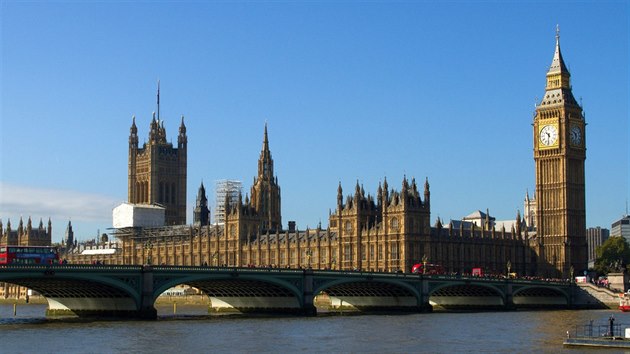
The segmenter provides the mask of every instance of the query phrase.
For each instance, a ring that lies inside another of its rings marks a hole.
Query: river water
[[[0,353],[207,353],[211,352],[250,353],[292,353],[296,352],[347,353],[461,353],[465,352],[498,353],[581,353],[584,349],[563,348],[562,342],[567,331],[592,320],[597,324],[604,324],[613,313],[619,323],[626,323],[630,328],[630,314],[612,310],[483,312],[461,313],[438,312],[421,314],[393,315],[370,315],[328,314],[310,318],[300,317],[251,317],[207,316],[204,306],[178,306],[176,317],[171,306],[158,307],[159,320],[155,321],[122,321],[63,319],[48,319],[44,317],[46,305],[17,305],[17,314],[13,317],[13,305],[0,305]],[[588,350],[588,353],[617,353],[623,350],[609,349],[605,350]]]

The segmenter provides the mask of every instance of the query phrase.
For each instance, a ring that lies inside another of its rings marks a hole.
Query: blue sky
[[[436,2],[221,2],[173,1],[111,2],[1,1],[0,219],[16,226],[20,216],[53,220],[54,241],[60,240],[70,218],[79,239],[89,239],[111,227],[111,209],[127,198],[127,149],[131,117],[135,114],[141,142],[147,139],[151,113],[156,110],[156,81],[161,80],[161,112],[169,140],[176,142],[180,117],[183,113],[188,130],[188,222],[200,181],[204,182],[213,201],[215,179],[240,179],[248,192],[256,172],[265,121],[269,124],[270,145],[282,194],[283,223],[295,219],[299,228],[327,225],[328,210],[335,207],[337,183],[349,194],[358,180],[373,195],[384,176],[398,190],[404,175],[423,181],[428,176],[432,194],[432,218],[456,219],[486,207],[497,219],[513,219],[522,206],[526,190],[534,194],[534,176],[532,119],[535,105],[544,93],[545,76],[554,52],[556,23],[560,25],[562,52],[571,72],[574,97],[582,98],[588,124],[586,172],[587,226],[608,226],[625,211],[629,193],[629,13],[626,1]]]

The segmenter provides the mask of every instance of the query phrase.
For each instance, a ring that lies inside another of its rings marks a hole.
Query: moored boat
[[[619,294],[620,303],[619,304],[619,310],[621,310],[623,312],[630,312],[630,296],[624,296],[627,294],[621,293],[623,294]]]

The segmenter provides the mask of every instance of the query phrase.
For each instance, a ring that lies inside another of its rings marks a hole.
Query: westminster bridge
[[[438,275],[299,269],[162,266],[86,265],[69,265],[0,265],[0,281],[20,285],[38,292],[48,300],[48,314],[74,314],[80,316],[104,316],[154,319],[158,316],[154,304],[157,298],[169,288],[184,284],[197,288],[210,298],[213,311],[232,310],[244,312],[294,313],[304,315],[317,315],[314,299],[319,293],[329,295],[332,305],[349,307],[362,311],[388,311],[429,312],[435,306],[451,309],[503,309],[508,310],[530,307],[573,308],[576,289],[575,284],[562,281],[554,281]]]

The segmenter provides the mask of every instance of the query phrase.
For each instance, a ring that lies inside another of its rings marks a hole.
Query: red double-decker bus
[[[442,266],[437,264],[426,264],[426,270],[424,270],[423,263],[419,263],[412,266],[411,272],[417,274],[429,274],[433,275],[438,274],[443,274],[444,270]]]
[[[54,264],[58,263],[59,259],[58,253],[55,247],[43,246],[22,246],[0,245],[0,264]]]

